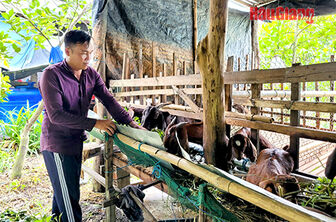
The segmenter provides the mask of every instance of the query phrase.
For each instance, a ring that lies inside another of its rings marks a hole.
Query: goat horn
[[[172,104],[171,102],[166,102],[168,103],[163,103],[156,106],[157,109],[161,109],[162,107]]]

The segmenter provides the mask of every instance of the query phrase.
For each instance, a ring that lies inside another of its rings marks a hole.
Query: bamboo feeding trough
[[[121,134],[116,134],[119,140],[136,150],[140,150],[150,155],[166,161],[208,182],[217,188],[247,201],[287,220],[292,221],[336,221],[336,220],[318,213],[313,212],[306,209],[281,198],[269,192],[225,172],[222,172],[225,177],[221,176],[203,168],[183,158],[181,158],[146,144],[141,144],[141,143]]]

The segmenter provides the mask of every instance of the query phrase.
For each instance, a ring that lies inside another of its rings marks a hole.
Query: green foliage
[[[6,170],[10,168],[11,168],[12,165],[14,160],[14,153],[0,147],[0,173],[2,173]]]
[[[299,198],[299,204],[303,206],[307,206],[321,210],[333,216],[334,218],[336,215],[336,202],[335,198],[334,193],[336,190],[336,179],[334,179],[331,183],[331,180],[325,177],[321,177],[312,183],[299,184],[301,185],[301,191],[302,191],[304,195],[303,197]]]
[[[36,43],[36,48],[45,48],[44,44],[47,40],[51,46],[50,40],[58,36],[62,36],[72,23],[76,22],[80,23],[86,21],[91,21],[90,17],[91,15],[90,10],[92,8],[86,0],[65,0],[45,1],[43,3],[38,0],[1,0],[1,5],[6,11],[0,14],[6,20],[2,21],[10,25],[10,31],[13,31],[27,41],[33,39]],[[8,47],[12,47],[16,53],[20,51],[19,43],[9,39],[8,33],[0,32],[0,60],[11,58],[7,55]],[[78,29],[75,27],[70,27],[70,29]],[[84,11],[83,15],[79,14]],[[5,60],[5,65],[8,65]],[[90,7],[84,7],[88,5]]]
[[[18,111],[14,110],[2,114],[6,115],[9,121],[7,123],[0,119],[1,130],[2,134],[6,137],[11,141],[8,147],[14,149],[20,144],[21,136],[21,132],[25,126],[28,121],[32,116],[36,110],[29,107],[29,105],[27,102],[27,108],[23,107]],[[37,121],[33,125],[29,135],[29,139],[28,154],[38,153],[39,148],[40,146],[40,142],[41,126],[43,115],[40,115]]]
[[[154,129],[150,130],[153,132],[157,132],[160,136],[163,141],[164,134],[164,131],[163,131],[159,129]]]
[[[314,24],[308,24],[304,21],[274,21],[270,23],[262,23],[260,28],[259,37],[259,44],[261,57],[260,60],[260,69],[269,69],[271,60],[274,56],[278,56],[283,60],[287,67],[289,67],[294,63],[300,63],[304,65],[327,62],[330,60],[330,55],[334,54],[336,50],[336,15],[331,15],[325,16],[314,17]]]
[[[1,213],[0,214],[0,221],[3,222],[23,221],[28,222],[47,222],[51,221],[52,216],[42,215],[44,216],[39,217],[33,216],[28,214],[27,211],[20,211],[18,212],[8,209]]]
[[[1,72],[0,73],[0,103],[8,101],[7,100],[7,94],[10,93],[11,90],[10,89],[11,85],[9,84],[10,80],[8,76],[3,76]],[[1,57],[1,52],[0,51],[0,55]],[[1,58],[0,59],[1,61]]]

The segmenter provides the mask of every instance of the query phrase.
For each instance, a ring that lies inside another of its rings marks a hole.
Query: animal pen
[[[147,36],[154,33],[135,22],[144,15],[135,9],[138,3],[146,13],[153,14],[146,2],[135,3],[130,1],[123,1],[119,4],[109,1],[95,3],[95,13],[94,40],[97,47],[94,58],[96,68],[102,76],[114,96],[123,106],[145,108],[149,103],[156,104],[172,102],[161,109],[174,115],[202,120],[209,113],[205,111],[210,104],[204,102],[204,93],[209,85],[201,74],[196,61],[196,47],[200,39],[205,37],[209,25],[206,21],[209,17],[209,10],[213,13],[223,13],[223,21],[228,16],[228,33],[233,32],[226,38],[226,69],[222,74],[224,82],[218,87],[224,100],[224,114],[226,134],[230,135],[239,127],[249,127],[256,138],[262,133],[270,138],[276,138],[273,142],[279,149],[286,143],[295,149],[295,170],[292,174],[302,181],[313,179],[306,174],[311,173],[312,161],[316,153],[321,153],[323,164],[331,149],[331,143],[336,142],[335,123],[333,114],[336,110],[334,86],[336,65],[331,55],[330,63],[301,66],[294,63],[292,67],[267,70],[259,70],[258,61],[257,24],[248,19],[248,15],[233,10],[225,13],[226,5],[215,1],[211,2],[225,7],[217,12],[209,6],[210,1],[184,1],[178,4],[173,0],[167,1],[167,5],[150,2],[164,11],[173,6],[177,7],[177,14],[191,20],[186,22],[192,34],[172,28],[181,39],[176,40],[178,44],[172,44],[171,33],[166,29],[168,37],[160,42],[159,34],[153,37]],[[123,132],[122,126],[118,126],[119,132],[113,137],[108,137],[96,132],[91,132],[100,139],[102,144],[85,149],[86,158],[95,156],[96,165],[94,170],[84,166],[82,168],[106,188],[106,200],[104,204],[109,222],[114,220],[117,189],[113,184],[120,188],[130,184],[129,173],[139,177],[147,184],[157,179],[165,182],[154,186],[177,197],[179,201],[199,211],[199,221],[207,221],[209,216],[218,221],[235,221],[239,218],[216,202],[206,202],[214,199],[203,185],[198,187],[198,194],[203,197],[197,203],[197,197],[186,190],[177,182],[172,179],[177,175],[167,165],[173,165],[201,179],[211,186],[247,201],[286,220],[307,221],[329,221],[333,219],[301,207],[277,196],[228,173],[209,166],[202,166],[168,153],[161,146]],[[230,109],[234,103],[250,107],[250,114],[239,114]],[[319,91],[320,81],[329,81],[330,91]],[[306,85],[309,81],[316,84],[316,91],[306,91]],[[98,115],[102,117],[107,115],[101,104],[98,104]],[[166,19],[175,21],[183,19],[172,13]],[[118,146],[123,153],[114,153],[113,145]],[[180,13],[186,8],[190,9],[190,15]],[[233,49],[243,44],[245,48],[237,51]],[[153,178],[151,170],[161,172]],[[189,43],[188,47],[182,47],[184,39]],[[237,21],[246,25],[235,27]],[[101,170],[100,165],[103,161],[105,170]],[[239,38],[239,29],[245,33]],[[327,102],[322,102],[322,98],[329,98]],[[238,20],[230,20],[230,15]],[[151,23],[154,31],[157,27]],[[315,121],[314,127],[309,121]]]

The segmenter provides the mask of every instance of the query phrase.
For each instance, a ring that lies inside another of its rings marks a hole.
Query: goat
[[[257,143],[257,141],[253,138],[251,138],[251,129],[249,128],[244,127],[239,130],[230,138],[229,143],[229,147],[231,147],[233,152],[233,157],[237,158],[239,160],[242,158],[246,157],[250,159],[253,163],[256,160],[257,156],[257,151],[255,147]],[[264,136],[260,134],[259,137],[260,150],[262,150],[268,148],[272,148],[273,146]]]
[[[262,188],[280,196],[282,196],[290,192],[296,191],[300,189],[298,182],[296,178],[290,175],[294,167],[294,161],[289,151],[289,146],[287,145],[282,149],[272,148],[268,148],[261,151],[257,159],[256,163],[251,166],[246,177],[246,181],[250,182]],[[295,200],[295,194],[291,196],[291,200]]]
[[[170,112],[161,111],[160,108],[163,108],[161,107],[171,104],[169,103],[171,102],[167,103],[160,104],[156,106],[147,106],[143,111],[143,113],[141,121],[141,125],[145,128],[149,130],[156,128],[163,130],[163,131],[166,130],[167,126],[171,123],[175,116],[174,116],[168,113]],[[193,120],[189,118],[181,117],[176,116],[176,119],[177,123],[182,122],[193,122]]]
[[[174,125],[174,120],[168,126],[165,132],[165,135],[163,141],[164,145],[167,149],[167,152],[171,153],[180,157],[189,158],[184,152],[188,154],[194,154],[192,148],[191,150],[189,146],[189,142],[196,143],[202,145],[203,143],[203,122],[193,123],[188,123],[184,122],[180,123]],[[226,149],[222,149],[219,151],[224,153],[221,155],[220,160],[215,162],[219,162],[219,168],[225,168],[225,161],[228,162],[227,160],[231,160],[232,153],[229,149],[229,153]],[[227,136],[225,136],[225,146],[228,147],[228,142],[229,140]],[[196,162],[199,162],[196,157]]]
[[[333,179],[336,175],[336,149],[334,149],[334,150],[329,156],[327,160],[325,171],[325,176],[332,181]]]

